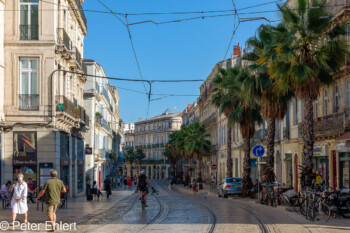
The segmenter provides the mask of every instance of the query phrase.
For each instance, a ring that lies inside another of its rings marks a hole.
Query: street
[[[69,201],[67,209],[58,210],[58,222],[69,223],[76,223],[78,230],[59,230],[55,232],[221,232],[328,232],[348,232],[350,228],[350,220],[341,218],[334,219],[334,216],[327,222],[310,222],[300,215],[293,212],[289,212],[281,208],[273,208],[268,206],[257,204],[251,199],[243,199],[238,197],[228,198],[219,198],[205,190],[200,190],[199,194],[194,195],[191,190],[180,185],[174,185],[172,191],[168,189],[166,181],[150,181],[152,185],[159,191],[159,195],[148,195],[148,206],[145,211],[141,211],[141,206],[137,195],[135,195],[134,188],[125,191],[123,187],[113,191],[112,198],[88,202],[83,199]],[[45,212],[37,211],[34,204],[29,207],[29,223],[44,223],[46,219]],[[1,209],[0,214],[2,220],[10,221],[10,211]],[[17,226],[14,232],[34,232],[32,231],[22,231]],[[42,226],[38,232],[46,232]],[[17,219],[22,222],[22,218]]]

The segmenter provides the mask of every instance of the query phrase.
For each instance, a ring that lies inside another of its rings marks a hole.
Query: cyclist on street
[[[144,197],[145,203],[146,208],[147,206],[147,198],[146,198],[148,186],[150,186],[148,179],[143,170],[141,170],[140,174],[137,179],[137,187],[139,191],[139,197],[140,201],[142,197],[142,192]]]

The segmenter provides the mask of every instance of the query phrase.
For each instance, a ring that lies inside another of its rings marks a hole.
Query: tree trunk
[[[242,193],[245,197],[246,196],[250,193],[249,192],[253,185],[252,186],[252,181],[250,175],[251,169],[250,150],[250,138],[248,137],[249,138],[244,138],[244,157],[243,168],[244,172],[243,173],[242,189]]]
[[[301,178],[301,184],[303,188],[306,187],[311,186],[314,178],[315,178],[315,175],[312,170],[314,165],[312,162],[313,154],[314,139],[313,124],[313,102],[312,98],[309,97],[304,103],[306,112],[305,118],[305,122],[303,132],[303,139],[304,143],[303,150],[303,164]]]
[[[232,143],[232,127],[228,125],[227,128],[227,169],[226,176],[228,177],[232,177],[233,175],[232,166],[233,168],[232,153],[232,149],[231,151]]]
[[[267,164],[265,172],[264,172],[267,179],[271,182],[275,181],[274,166],[274,150],[275,130],[275,118],[271,117],[268,122],[268,128],[267,143],[268,141],[267,148]]]

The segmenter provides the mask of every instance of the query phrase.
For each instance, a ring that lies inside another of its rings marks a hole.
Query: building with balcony
[[[133,123],[126,123],[124,124],[123,125],[123,133],[126,134],[130,134],[134,133],[135,128],[135,124]]]
[[[60,177],[69,188],[71,196],[84,195],[85,183],[85,157],[84,134],[89,128],[89,118],[83,107],[83,84],[87,81],[83,71],[82,62],[84,43],[84,37],[87,33],[86,19],[82,7],[83,0],[60,0],[50,1],[28,0],[18,0],[16,1],[5,1],[5,10],[0,12],[5,16],[5,27],[0,27],[0,30],[4,29],[4,41],[5,63],[4,84],[7,88],[1,93],[5,97],[3,110],[6,122],[0,126],[4,133],[4,161],[2,182],[15,179],[13,174],[18,171],[23,173],[26,180],[30,177],[41,187],[48,178],[47,171],[51,168],[57,169]]]
[[[4,93],[4,70],[5,66],[4,57],[4,6],[4,0],[0,0],[0,93]],[[0,181],[2,181],[2,174],[3,148],[3,133],[0,126]],[[4,97],[6,97],[2,94],[0,94],[0,125],[5,124],[4,123],[4,108],[3,110],[4,104]]]
[[[86,171],[92,179],[96,181],[98,186],[102,188],[106,176],[114,172],[115,162],[119,155],[122,132],[120,123],[119,102],[119,94],[116,87],[110,85],[106,76],[103,67],[95,61],[91,59],[84,59],[84,64],[86,68],[86,73],[94,76],[88,76],[87,81],[84,86],[84,106],[86,110],[91,117],[91,128],[86,135],[86,146],[91,153],[86,154]]]
[[[139,174],[140,170],[145,170],[147,175],[151,179],[167,179],[170,165],[164,155],[164,152],[168,142],[169,136],[172,132],[181,128],[182,120],[181,113],[173,113],[171,110],[167,109],[163,114],[143,120],[141,119],[135,123],[135,130],[134,135],[129,136],[131,144],[130,146],[125,146],[125,151],[133,146],[134,150],[142,149],[146,157],[139,164],[138,162],[132,166],[128,163],[125,164],[124,169],[124,173],[130,176],[131,175]]]

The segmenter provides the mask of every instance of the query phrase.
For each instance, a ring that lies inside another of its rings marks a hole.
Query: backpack
[[[139,188],[143,188],[142,189],[146,187],[147,183],[146,182],[146,176],[140,176],[139,179],[139,186],[138,184]]]

